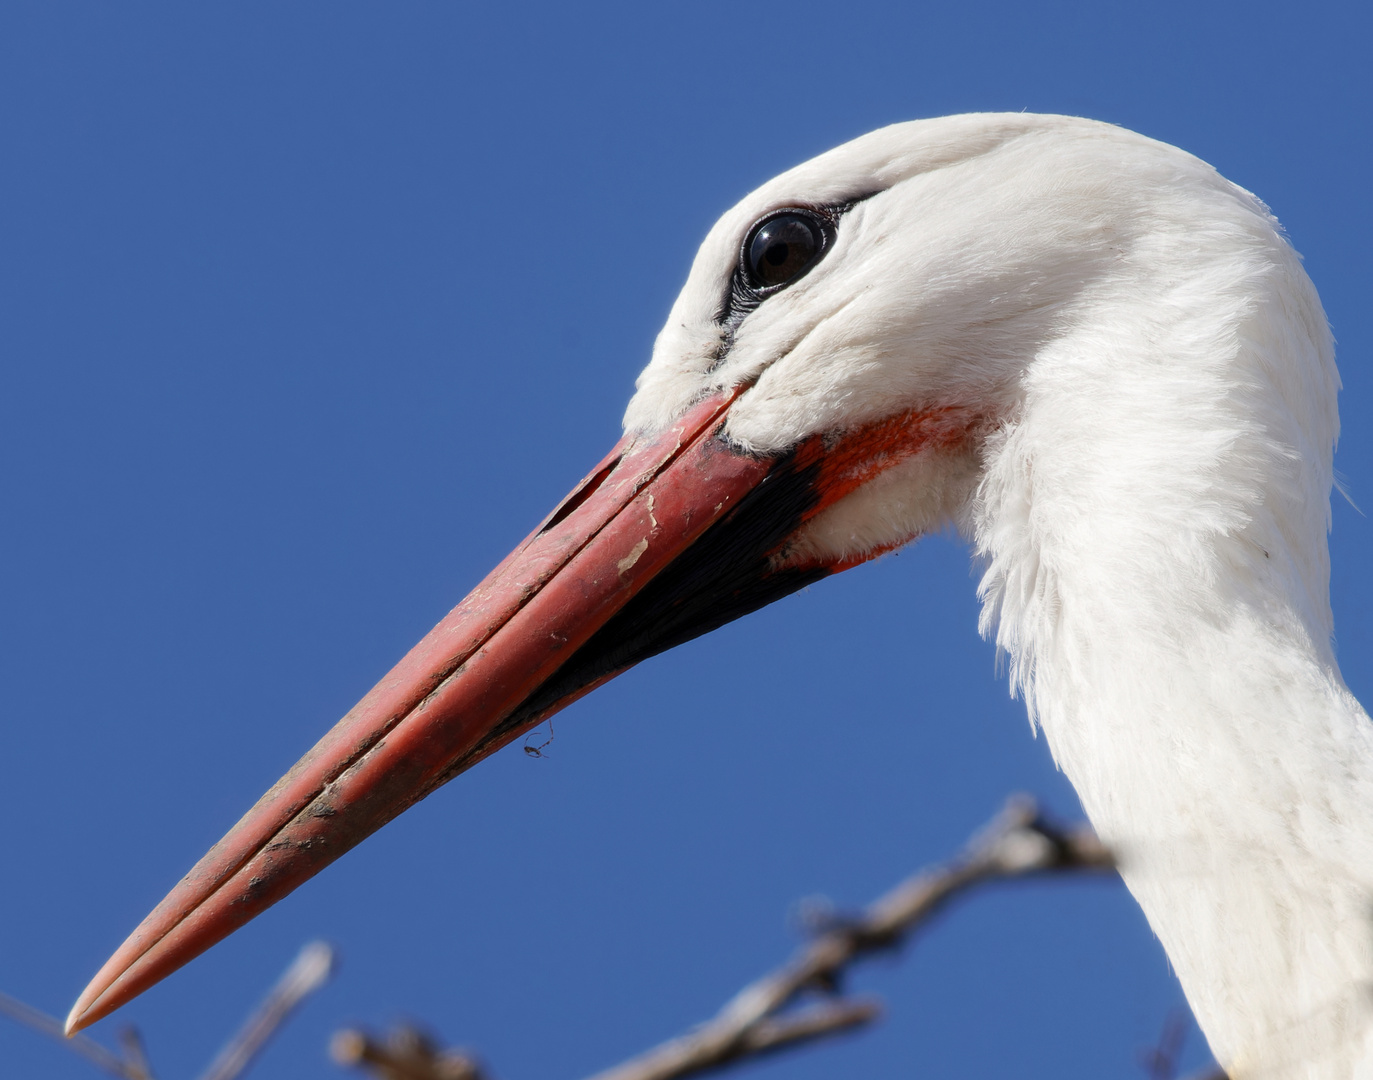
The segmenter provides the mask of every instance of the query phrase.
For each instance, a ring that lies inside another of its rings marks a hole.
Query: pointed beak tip
[[[83,994],[74,1005],[65,1020],[63,1027],[63,1033],[65,1037],[70,1038],[93,1022],[93,1019],[87,1019],[86,1014],[88,1010],[86,1003],[86,994]]]
[[[82,991],[66,1017],[63,1027],[63,1034],[69,1038],[107,1016],[126,1001],[126,996],[111,993],[113,980],[109,978],[106,971],[102,970]]]

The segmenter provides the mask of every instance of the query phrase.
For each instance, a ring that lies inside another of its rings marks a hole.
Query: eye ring
[[[754,223],[745,235],[739,254],[738,269],[739,278],[758,299],[772,295],[803,277],[827,252],[833,241],[835,230],[833,217],[806,207],[784,207],[772,211]]]

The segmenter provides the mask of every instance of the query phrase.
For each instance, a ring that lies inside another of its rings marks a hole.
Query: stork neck
[[[1367,716],[1345,688],[1331,651],[1326,554],[1328,452],[1311,457],[1311,416],[1276,422],[1251,400],[1282,389],[1255,383],[1262,366],[1241,350],[1186,369],[1152,356],[1122,354],[1128,398],[1111,396],[1070,348],[1032,373],[1021,416],[988,444],[975,543],[986,561],[984,625],[1010,657],[1013,678],[1095,826],[1122,859],[1122,874],[1162,941],[1214,1050],[1233,1076],[1347,1077],[1373,1067],[1373,735]],[[1179,396],[1179,378],[1197,384]]]

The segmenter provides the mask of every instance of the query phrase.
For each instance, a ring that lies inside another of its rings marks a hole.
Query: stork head
[[[988,498],[989,452],[1021,418],[1043,356],[1072,335],[1112,336],[1111,304],[1170,284],[1167,250],[1183,250],[1209,219],[1203,204],[1241,196],[1189,155],[1110,126],[1067,118],[1006,114],[914,122],[877,131],[778,176],[726,212],[704,241],[625,414],[625,437],[548,518],[245,815],[131,935],[82,994],[67,1023],[75,1031],[107,1014],[252,918],[420,798],[625,668],[821,578],[945,525],[967,529]]]

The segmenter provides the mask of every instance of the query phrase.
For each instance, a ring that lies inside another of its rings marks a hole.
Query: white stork
[[[1316,292],[1266,206],[1192,155],[1113,126],[1066,117],[990,113],[892,125],[777,176],[726,213],[706,238],[627,409],[624,439],[541,525],[248,813],[126,941],[72,1008],[71,1031],[104,1016],[253,917],[416,800],[625,668],[827,575],[948,525],[966,535],[981,566],[982,629],[1010,658],[1011,678],[1164,945],[1214,1051],[1233,1076],[1344,1077],[1373,1075],[1373,726],[1345,686],[1333,655],[1327,544],[1338,382],[1330,333]]]

